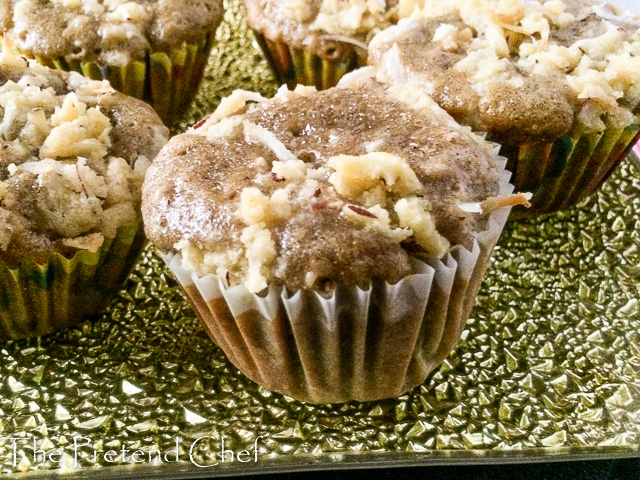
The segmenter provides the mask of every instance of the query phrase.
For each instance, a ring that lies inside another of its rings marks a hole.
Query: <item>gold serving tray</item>
[[[423,386],[399,398],[376,403],[312,406],[263,390],[238,372],[206,335],[181,292],[151,246],[147,248],[125,288],[103,316],[76,329],[43,338],[0,343],[0,472],[6,474],[29,471],[32,478],[62,471],[72,477],[106,478],[143,476],[172,477],[328,468],[626,457],[638,455],[640,437],[640,169],[627,160],[601,191],[577,208],[543,219],[508,224],[460,344]],[[277,87],[245,23],[239,2],[230,0],[202,88],[181,129],[216,106],[221,97],[240,87],[272,95]]]

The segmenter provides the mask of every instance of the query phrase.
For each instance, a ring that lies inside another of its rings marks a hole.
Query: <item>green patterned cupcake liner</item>
[[[123,93],[143,100],[152,105],[165,124],[172,125],[189,107],[198,89],[212,45],[213,33],[201,42],[194,44],[185,44],[169,53],[162,51],[148,51],[145,60],[134,60],[123,66],[104,65],[96,61],[86,61],[80,60],[68,61],[63,57],[54,58],[27,55],[16,49],[17,53],[36,60],[40,63],[51,68],[68,71],[75,71],[96,80],[107,79],[113,88]]]
[[[634,123],[624,128],[608,126],[604,131],[583,133],[576,128],[571,132],[550,143],[539,143],[517,146],[503,146],[499,154],[508,159],[507,169],[513,172],[512,182],[515,186],[517,191],[533,193],[531,208],[514,207],[510,220],[533,217],[562,210],[575,205],[598,189],[626,156],[640,136],[640,117]]]
[[[48,262],[41,265],[25,259],[13,268],[0,261],[0,341],[45,335],[74,326],[89,316],[101,313],[105,309],[113,295],[122,287],[144,244],[144,234],[141,224],[134,226],[120,227],[114,240],[106,240],[98,251],[92,253],[86,250],[79,251],[71,259],[57,253],[50,256]]]
[[[298,84],[314,86],[319,90],[324,90],[335,86],[344,75],[357,68],[366,65],[366,58],[359,55],[357,46],[345,46],[345,52],[337,59],[324,58],[311,52],[307,49],[290,46],[281,40],[274,40],[266,38],[261,32],[254,30],[257,40],[279,83],[286,84],[291,90]]]

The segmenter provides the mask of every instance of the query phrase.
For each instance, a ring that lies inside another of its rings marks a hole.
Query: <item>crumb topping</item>
[[[310,26],[311,30],[320,30],[335,34],[352,35],[358,33],[367,32],[381,25],[388,23],[390,15],[389,11],[395,2],[388,2],[384,0],[322,0],[318,13]],[[299,16],[294,20],[303,21],[309,20],[308,16],[303,20]],[[306,3],[299,0],[291,2],[295,4]],[[302,10],[298,7],[297,11]]]
[[[245,0],[249,24],[262,32],[270,39],[282,38],[288,43],[318,50],[324,56],[341,56],[341,49],[338,42],[356,45],[366,51],[366,45],[374,34],[397,22],[398,0],[324,0],[320,1],[300,0]]]
[[[315,288],[323,291],[337,281],[366,287],[374,277],[394,283],[410,271],[410,257],[441,258],[454,243],[468,245],[487,222],[483,213],[465,212],[460,205],[493,197],[498,193],[498,175],[492,147],[467,129],[454,124],[452,118],[424,95],[415,83],[387,91],[371,79],[371,69],[346,77],[339,87],[315,94],[308,88],[295,93],[282,89],[275,98],[268,101],[255,97],[238,109],[223,106],[205,121],[185,134],[173,138],[151,166],[143,187],[143,213],[147,235],[160,249],[180,252],[185,267],[202,275],[213,272],[233,285],[243,284],[252,292],[260,292],[271,282],[281,282],[290,289]],[[247,99],[247,94],[240,92],[231,97]],[[226,134],[220,136],[222,123]]]
[[[144,60],[146,51],[153,49],[168,51],[180,46],[185,42],[199,42],[218,25],[222,17],[222,0],[190,0],[186,2],[177,2],[173,0],[150,0],[138,1],[116,0],[53,0],[46,2],[39,0],[9,0],[6,11],[0,10],[0,23],[7,27],[10,36],[15,44],[23,53],[53,57],[64,57],[68,60],[98,59],[102,62],[111,65],[125,65],[132,60]]]
[[[121,141],[111,134],[118,128],[103,105],[110,96],[117,95],[106,82],[93,81],[76,74],[52,74],[44,67],[34,65],[32,69],[27,68],[24,60],[14,57],[9,60],[5,52],[0,68],[0,256],[6,259],[19,259],[24,252],[39,262],[51,251],[70,253],[78,249],[97,250],[105,240],[114,238],[119,227],[139,223],[140,189],[150,158],[167,139],[167,130],[159,125],[152,131],[155,148],[131,158],[123,158],[113,153],[122,153]],[[55,81],[67,79],[64,83]]]
[[[401,15],[410,17],[375,37],[370,46],[370,60],[381,69],[386,79],[396,81],[419,77],[429,92],[458,120],[491,133],[491,129],[507,131],[509,126],[494,125],[499,121],[510,122],[514,128],[539,134],[545,123],[552,130],[569,129],[576,119],[601,128],[600,118],[606,110],[612,121],[623,127],[633,122],[640,103],[640,17],[588,0],[550,0],[541,2],[520,0],[455,0],[443,3],[436,0],[406,0],[401,7]],[[536,92],[539,97],[550,99],[545,111],[552,111],[557,120],[537,118],[540,100],[535,101]],[[531,111],[528,115],[524,103],[525,97]],[[508,112],[498,119],[500,109]]]

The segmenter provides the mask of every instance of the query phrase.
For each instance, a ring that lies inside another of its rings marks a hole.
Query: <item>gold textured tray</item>
[[[35,477],[60,469],[74,477],[192,476],[318,468],[485,462],[635,456],[640,445],[640,171],[627,160],[600,192],[577,208],[545,219],[508,224],[460,345],[422,387],[397,399],[373,403],[326,406],[309,406],[260,388],[237,372],[208,338],[185,299],[152,248],[148,247],[126,286],[105,315],[74,330],[43,338],[0,344],[0,473],[32,472]],[[230,1],[204,83],[183,127],[215,106],[220,97],[239,87],[273,95],[276,87],[265,62],[246,27],[238,1]],[[222,442],[235,456],[221,458]]]

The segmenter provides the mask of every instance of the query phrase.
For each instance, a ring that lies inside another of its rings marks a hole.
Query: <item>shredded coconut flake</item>
[[[582,9],[577,16],[568,11],[567,4],[560,0],[550,0],[545,2],[518,0],[488,0],[482,3],[475,0],[452,0],[443,3],[439,0],[402,0],[399,13],[416,21],[448,14],[458,15],[464,23],[477,32],[477,39],[466,38],[467,54],[454,68],[468,75],[475,90],[481,95],[497,83],[508,83],[516,87],[523,84],[522,71],[535,75],[566,74],[567,82],[579,99],[593,99],[611,107],[619,105],[622,98],[629,99],[632,105],[640,104],[640,90],[637,73],[640,69],[640,37],[637,32],[623,32],[619,25],[640,27],[640,18],[611,6],[585,1],[577,5]],[[585,19],[589,13],[594,13],[602,19],[600,25],[606,32],[589,38],[578,39],[571,45],[559,45],[551,36],[552,31],[577,25]],[[458,47],[458,36],[449,25],[441,25],[432,40],[441,42],[444,51]],[[378,35],[370,44],[375,47],[382,43],[391,44],[395,35],[406,32],[408,21],[404,19],[397,25]],[[389,77],[400,78],[405,75],[397,57],[388,53],[381,59]],[[507,40],[511,31],[523,36],[516,52],[512,51]]]
[[[278,159],[283,162],[293,161],[295,162],[300,161],[292,152],[288,150],[284,144],[278,139],[274,133],[263,127],[252,123],[248,121],[243,122],[245,138],[248,143],[261,143],[275,154]]]
[[[208,136],[209,129],[213,127],[222,120],[235,114],[246,106],[248,102],[255,102],[260,103],[267,99],[258,93],[242,90],[235,90],[232,94],[227,97],[223,98],[213,114],[208,117],[204,123],[198,124],[196,128],[191,128],[189,132],[199,135]]]

